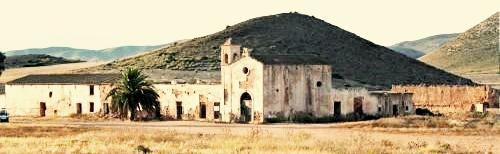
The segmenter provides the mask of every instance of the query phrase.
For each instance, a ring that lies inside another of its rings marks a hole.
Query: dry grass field
[[[389,118],[372,121],[328,124],[283,124],[261,125],[221,124],[203,122],[181,121],[133,122],[116,120],[108,121],[88,121],[84,119],[51,118],[14,118],[10,124],[0,124],[0,153],[135,153],[146,147],[154,153],[499,153],[500,130],[497,124],[485,125],[478,123],[473,128],[447,124],[440,119],[431,119],[424,117],[402,117],[400,118]],[[400,123],[405,120],[415,124]]]

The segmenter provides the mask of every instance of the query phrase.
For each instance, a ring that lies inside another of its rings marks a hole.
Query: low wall
[[[415,107],[426,108],[443,113],[462,111],[470,111],[473,104],[481,103],[485,103],[492,107],[498,107],[498,97],[496,91],[489,86],[475,86],[453,85],[431,85],[433,86],[425,85],[393,85],[391,91],[396,92],[408,92],[413,93],[413,97],[412,97]]]

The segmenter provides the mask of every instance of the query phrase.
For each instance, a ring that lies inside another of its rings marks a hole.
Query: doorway
[[[393,105],[393,115],[396,116],[398,115],[398,105]]]
[[[251,107],[252,105],[252,99],[249,93],[246,92],[242,94],[240,98],[240,122],[245,123],[247,123],[251,121],[251,115],[252,111]]]
[[[176,102],[176,118],[180,120],[181,119],[182,119],[183,110],[182,103],[183,102]]]
[[[77,103],[76,106],[76,114],[82,114],[82,104],[81,103]]]
[[[46,107],[46,103],[44,102],[40,102],[40,116],[43,117],[47,115],[45,113],[47,108]]]
[[[340,116],[341,114],[341,102],[339,101],[335,101],[334,104],[334,116]]]
[[[201,104],[200,102],[200,116],[199,114],[200,119],[205,119],[206,117],[206,104],[202,102]]]
[[[355,97],[354,100],[353,109],[354,107],[354,112],[359,114],[363,114],[363,97]]]

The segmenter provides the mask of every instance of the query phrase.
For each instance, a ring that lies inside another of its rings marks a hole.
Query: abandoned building
[[[105,113],[109,112],[109,102],[104,99],[111,88],[111,84],[121,77],[117,74],[53,74],[51,75],[30,75],[8,82],[5,87],[6,94],[5,99],[6,103],[5,105],[10,114],[14,116],[69,116],[72,114],[80,114],[101,112]]]
[[[221,67],[220,80],[216,82],[202,82],[186,83],[181,80],[176,80],[156,82],[153,85],[160,97],[161,114],[170,119],[254,123],[264,123],[265,119],[275,117],[279,115],[287,117],[299,114],[309,114],[316,117],[329,116],[339,116],[354,113],[378,116],[393,116],[414,114],[412,92],[376,91],[371,91],[361,88],[335,89],[332,82],[332,66],[316,55],[262,55],[252,54],[252,50],[244,48],[228,39],[220,47]],[[58,74],[53,75],[31,75],[14,80],[6,84],[6,105],[12,115],[33,116],[68,116],[72,114],[99,113],[110,113],[110,100],[104,99],[114,83],[120,76],[116,74]]]
[[[464,112],[475,111],[477,104],[481,104],[486,108],[499,108],[499,98],[497,90],[494,89],[489,86],[485,85],[474,86],[464,85],[393,85],[391,91],[396,92],[408,92],[413,93],[412,99],[414,103],[415,107],[425,108],[442,113],[446,114],[447,113]]]

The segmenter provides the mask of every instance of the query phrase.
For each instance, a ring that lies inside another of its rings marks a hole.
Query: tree
[[[111,96],[111,107],[112,111],[119,114],[121,118],[125,118],[130,111],[130,120],[136,120],[136,113],[139,111],[145,111],[149,114],[155,113],[158,118],[160,115],[160,107],[158,99],[159,96],[153,88],[152,83],[146,80],[148,76],[142,73],[141,69],[132,68],[128,68],[122,72],[122,76],[120,80],[116,83],[114,88],[109,92],[106,98],[107,99]]]

